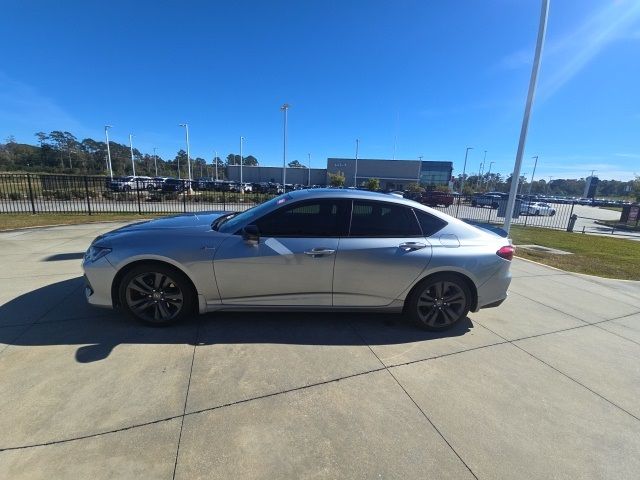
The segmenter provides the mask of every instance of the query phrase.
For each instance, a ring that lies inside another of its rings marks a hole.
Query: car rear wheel
[[[438,331],[446,330],[465,318],[469,311],[472,295],[466,283],[457,275],[444,273],[434,275],[426,279],[415,288],[406,305],[405,313],[419,326],[427,330]]]
[[[162,326],[177,322],[183,319],[194,311],[195,297],[192,286],[187,277],[181,272],[171,267],[159,264],[149,264],[135,267],[124,276],[119,287],[119,295],[120,305],[130,316],[149,325]]]

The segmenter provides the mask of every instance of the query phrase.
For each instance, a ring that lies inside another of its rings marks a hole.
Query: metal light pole
[[[156,147],[154,147],[153,150],[154,154],[154,158],[155,174],[156,178],[158,176],[157,163]]]
[[[240,189],[241,193],[244,189],[243,184],[243,145],[244,137],[240,135]]]
[[[463,194],[465,179],[466,168],[468,155],[469,150],[473,149],[473,147],[467,147],[465,151],[465,156],[463,170],[461,184],[460,190],[460,194]]]
[[[528,129],[529,120],[537,83],[537,79],[546,31],[549,7],[549,0],[542,0],[539,27],[536,47],[530,80],[528,94],[521,129],[516,159],[513,173],[513,177],[519,178]],[[511,225],[516,198],[518,183],[512,182],[505,214],[504,229],[508,233]]]
[[[354,187],[357,187],[357,177],[358,163],[359,143],[359,139],[356,139],[356,143],[355,162],[354,181]]]
[[[217,151],[214,151],[214,155],[215,173],[215,180],[218,181],[218,164],[217,160],[218,156],[217,155]]]
[[[308,153],[308,187],[312,186],[311,185],[310,181],[311,177],[311,153]]]
[[[549,178],[549,183],[547,185],[547,193],[549,193],[550,189],[550,185],[553,177],[551,176],[547,177]]]
[[[491,183],[490,172],[491,174],[491,169],[492,165],[496,162],[491,161],[489,167],[487,174],[488,177],[487,182],[487,187],[489,187]]]
[[[482,185],[482,181],[481,177],[483,173],[485,164],[486,164],[486,156],[487,152],[485,149],[484,154],[484,155],[482,163],[480,165],[478,179],[478,187],[481,187]]]
[[[132,166],[133,176],[136,176],[135,167],[134,157],[132,143],[132,134],[129,134],[130,146],[130,153]]]
[[[110,174],[110,178],[113,179],[113,174],[111,158],[110,152],[109,141],[108,130],[113,127],[110,125],[105,125],[106,146],[107,148],[108,167]]]
[[[531,157],[535,159],[534,167],[533,169],[531,181],[528,192],[528,195],[531,195],[532,186],[535,174],[535,172],[537,165],[538,157],[537,155],[533,157]]]
[[[178,125],[185,128],[186,144],[187,152],[188,178],[189,182],[191,182],[192,178],[190,160],[190,154],[189,133],[188,125],[189,124],[185,123],[184,124],[180,124]],[[189,184],[189,190],[191,190],[191,184]]]
[[[282,178],[283,188],[283,192],[286,192],[286,169],[287,147],[287,113],[290,106],[289,104],[285,103],[280,108],[284,115],[283,118],[284,121],[283,126],[283,169]]]

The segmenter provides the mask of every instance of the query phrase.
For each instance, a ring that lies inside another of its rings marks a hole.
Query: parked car
[[[482,194],[484,195],[479,195],[472,198],[471,202],[471,206],[476,207],[481,207],[488,206],[494,209],[497,209],[501,200],[502,200],[502,196],[494,194]]]
[[[154,183],[152,177],[142,176],[127,176],[125,177],[115,177],[107,183],[107,188],[113,191],[119,191],[123,192],[135,190],[154,190]]]
[[[541,216],[539,215],[548,216],[553,216],[556,214],[556,210],[547,203],[539,202],[523,202],[520,206],[520,214],[532,215]]]
[[[185,319],[193,313],[221,310],[351,310],[403,312],[420,326],[430,330],[445,330],[465,318],[468,312],[500,305],[506,297],[511,278],[510,265],[514,250],[508,239],[412,201],[380,193],[343,189],[312,189],[287,193],[243,212],[203,212],[173,216],[130,225],[97,237],[85,254],[83,266],[87,281],[85,295],[90,304],[106,307],[117,307],[139,320],[154,325],[161,325]]]
[[[192,183],[188,180],[181,179],[169,178],[163,183],[162,188],[162,192],[182,192],[189,189]]]
[[[427,191],[423,193],[418,201],[423,204],[432,207],[440,206],[447,207],[451,206],[454,202],[454,198],[451,194],[447,192],[435,191]]]
[[[150,185],[152,185],[152,189],[155,190],[162,190],[162,188],[164,184],[170,177],[153,177],[151,180]]]

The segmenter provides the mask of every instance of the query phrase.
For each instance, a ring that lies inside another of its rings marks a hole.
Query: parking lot
[[[476,478],[637,479],[640,465],[640,283],[600,279],[569,273],[515,259],[509,299],[499,308],[470,314],[465,322],[445,334],[422,332],[395,315],[222,313],[196,317],[179,326],[157,329],[140,326],[114,312],[85,305],[80,265],[82,254],[96,235],[121,225],[113,223],[41,228],[0,233],[0,406],[0,478],[181,478]]]

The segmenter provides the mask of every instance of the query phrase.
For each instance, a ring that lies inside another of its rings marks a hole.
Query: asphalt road
[[[415,329],[397,316],[350,314],[215,314],[194,318],[173,328],[153,329],[141,326],[114,312],[87,307],[83,299],[79,262],[92,237],[119,225],[92,224],[0,233],[0,403],[0,479],[200,478],[416,478],[638,479],[640,462],[640,284],[575,275],[520,260],[513,261],[514,278],[509,299],[500,307],[473,314],[453,331],[436,335]]]

